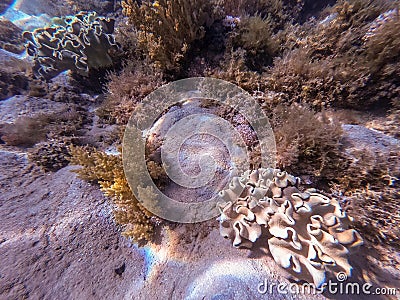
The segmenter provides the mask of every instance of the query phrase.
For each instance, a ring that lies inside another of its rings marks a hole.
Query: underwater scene
[[[400,299],[400,0],[389,0],[1,0],[0,11],[0,299],[186,299],[190,300],[319,299]]]

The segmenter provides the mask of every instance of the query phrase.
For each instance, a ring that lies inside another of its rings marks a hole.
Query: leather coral
[[[46,78],[53,77],[66,70],[70,69],[82,75],[88,75],[90,69],[95,69],[109,66],[113,63],[110,54],[118,48],[113,35],[115,20],[97,16],[96,12],[81,12],[73,16],[69,16],[62,18],[55,18],[52,26],[45,28],[39,28],[31,32],[23,32],[24,38],[28,40],[26,47],[28,55],[33,56],[34,62],[33,70],[35,74]]]
[[[277,263],[298,278],[313,283],[319,288],[328,277],[344,271],[350,277],[352,268],[348,261],[348,255],[351,249],[355,249],[364,242],[358,232],[353,229],[348,229],[351,219],[341,208],[338,201],[317,193],[315,189],[308,189],[302,192],[298,189],[299,178],[290,175],[277,169],[261,169],[245,172],[242,176],[233,178],[229,188],[219,193],[222,201],[226,203],[220,206],[221,215],[219,218],[221,235],[232,240],[235,247],[242,247],[251,248],[258,239],[266,239],[270,253]]]

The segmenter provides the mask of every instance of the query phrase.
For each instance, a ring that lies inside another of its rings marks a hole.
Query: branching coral
[[[108,155],[103,152],[92,149],[91,150],[85,147],[77,147],[71,146],[70,149],[71,156],[70,160],[72,164],[83,166],[76,171],[83,180],[96,181],[100,184],[101,188],[105,195],[111,197],[115,206],[114,214],[117,223],[125,226],[124,236],[125,235],[138,242],[144,240],[151,240],[157,218],[145,209],[137,200],[132,193],[124,174],[121,156],[117,155]]]
[[[82,75],[87,75],[90,69],[94,69],[111,66],[113,62],[110,54],[118,48],[113,36],[114,26],[114,20],[97,16],[96,12],[81,12],[73,16],[69,16],[58,20],[59,25],[54,25],[50,27],[37,29],[33,32],[24,32],[24,36],[28,41],[27,46],[27,53],[35,58],[34,72],[41,76],[48,77],[52,77],[65,70],[70,69]]]
[[[128,16],[131,23],[135,26],[137,30],[138,45],[161,70],[174,70],[179,69],[179,64],[183,57],[190,47],[191,43],[204,37],[207,27],[211,26],[217,16],[212,1],[204,0],[162,0],[153,2],[146,0],[140,5],[135,1],[132,0],[122,1],[123,10],[124,14]]]
[[[347,257],[350,251],[363,244],[361,236],[353,229],[348,229],[351,219],[341,208],[337,200],[329,198],[311,189],[302,192],[298,190],[297,186],[299,179],[277,169],[260,169],[253,171],[247,171],[240,177],[233,177],[229,189],[222,191],[219,196],[227,203],[221,208],[220,225],[220,231],[221,235],[232,240],[235,247],[244,247],[251,248],[258,239],[268,239],[268,248],[275,261],[300,279],[312,282],[319,288],[328,277],[343,271],[350,276],[352,268],[349,263]]]

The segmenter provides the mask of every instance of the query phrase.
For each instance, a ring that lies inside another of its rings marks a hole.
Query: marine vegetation
[[[109,81],[107,85],[107,98],[97,110],[97,114],[108,123],[115,123],[119,125],[126,125],[136,105],[154,90],[163,84],[162,74],[149,64],[140,64],[136,62],[128,62],[120,72],[114,72],[109,74]]]
[[[239,177],[233,177],[229,189],[220,192],[220,197],[226,204],[221,207],[220,226],[220,234],[233,242],[233,246],[249,248],[257,247],[256,242],[259,241],[260,247],[266,247],[276,262],[300,280],[305,280],[320,288],[327,278],[331,278],[343,271],[347,276],[351,275],[352,268],[348,261],[348,254],[363,244],[363,240],[356,230],[348,228],[352,219],[343,211],[336,199],[327,197],[313,189],[308,189],[302,192],[298,188],[299,179],[280,170],[270,168],[247,171]]]
[[[30,115],[21,116],[14,120],[13,122],[0,124],[0,140],[9,145],[24,147],[33,147],[37,142],[52,141],[64,141],[68,143],[78,139],[77,131],[82,128],[84,121],[85,115],[75,107],[72,104],[70,107],[60,111],[57,113],[45,113],[29,116]]]
[[[153,237],[155,226],[159,223],[159,219],[152,214],[143,207],[134,196],[129,186],[125,176],[122,163],[122,159],[120,155],[109,155],[99,150],[82,147],[70,146],[70,153],[71,155],[70,160],[71,164],[82,166],[75,171],[83,179],[97,182],[100,186],[104,194],[112,199],[114,206],[113,210],[116,222],[124,227],[124,235],[131,238],[136,242],[150,241]]]
[[[237,26],[237,29],[232,32],[230,37],[233,49],[241,48],[246,50],[246,58],[248,66],[253,69],[260,69],[260,66],[265,66],[270,64],[277,53],[279,48],[279,42],[276,36],[273,35],[272,22],[270,18],[262,18],[257,15],[256,16],[246,17],[242,18]]]
[[[331,119],[323,112],[318,115],[309,108],[298,104],[293,104],[290,106],[280,104],[273,108],[270,120],[274,132],[277,150],[277,165],[281,168],[297,174],[308,175],[331,180],[337,178],[337,172],[344,169],[346,160],[341,152],[341,137],[343,132],[339,122]]]
[[[64,140],[50,140],[38,143],[37,143],[29,153],[28,156],[30,161],[41,167],[45,171],[56,171],[62,168],[68,166],[69,162],[68,158],[70,157],[69,150],[69,143]]]
[[[387,150],[359,146],[355,149],[346,151],[347,161],[345,170],[339,173],[337,184],[332,184],[332,192],[340,198],[345,208],[354,218],[354,227],[361,232],[365,238],[376,245],[380,244],[393,246],[399,250],[400,246],[398,237],[400,233],[399,228],[400,216],[399,212],[400,206],[400,195],[399,191],[400,175],[400,163],[399,159],[400,145],[398,144],[391,147]],[[393,138],[393,142],[397,141]]]
[[[75,15],[59,18],[55,24],[50,27],[37,29],[32,32],[24,32],[23,37],[28,40],[26,47],[28,55],[32,56],[34,60],[34,65],[33,70],[36,75],[50,78],[66,70],[71,70],[81,75],[88,75],[90,70],[112,66],[113,62],[112,55],[118,48],[113,35],[115,20],[97,16],[96,12],[81,12]]]
[[[207,30],[214,22],[218,15],[217,8],[212,1],[204,0],[162,0],[153,2],[148,0],[143,1],[139,5],[137,1],[129,0],[122,2],[123,12],[128,18],[137,31],[137,37],[138,47],[154,62],[156,67],[164,71],[177,71],[180,67],[180,63],[183,59],[194,41],[202,39],[204,37]]]
[[[290,103],[297,102],[307,103],[318,109],[329,106],[362,109],[368,109],[377,104],[389,106],[391,99],[399,97],[397,86],[398,82],[398,60],[397,51],[389,51],[397,46],[400,39],[397,32],[393,31],[399,21],[398,8],[392,3],[388,1],[339,1],[335,6],[326,10],[325,14],[330,14],[323,20],[312,20],[308,23],[288,28],[286,32],[286,50],[283,56],[275,59],[272,69],[265,73],[266,88],[277,93],[277,101]]]
[[[239,86],[245,90],[251,92],[258,91],[263,88],[263,84],[261,75],[257,72],[251,70],[246,64],[246,51],[242,49],[237,49],[230,52],[225,53],[224,58],[221,62],[219,66],[215,68],[211,68],[206,71],[206,75],[212,77],[228,81],[233,83]]]
[[[22,30],[13,23],[10,21],[6,19],[0,19],[0,48],[18,54],[24,51],[24,42],[22,36]]]

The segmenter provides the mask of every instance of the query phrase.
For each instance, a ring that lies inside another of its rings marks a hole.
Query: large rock
[[[189,225],[169,225],[161,231],[156,242],[140,248],[123,238],[112,220],[110,206],[98,188],[80,180],[71,170],[75,167],[67,167],[55,173],[45,174],[30,166],[24,153],[0,150],[0,182],[1,188],[0,201],[1,205],[0,214],[0,298],[5,299],[146,299],[264,299],[269,296],[278,299],[318,299],[322,296],[305,297],[280,294],[275,290],[278,283],[289,283],[272,259],[260,253],[253,253],[253,258],[248,257],[249,251],[240,251],[231,247],[229,241],[220,238],[216,221]],[[258,288],[265,290],[265,282],[275,284],[275,288],[264,295],[259,293]]]
[[[377,130],[367,128],[363,126],[359,125],[352,125],[346,124],[342,126],[344,133],[344,138],[343,143],[345,147],[349,152],[355,149],[359,150],[368,149],[375,152],[383,153],[387,154],[394,149],[400,146],[400,140],[385,134]]]
[[[11,123],[20,117],[24,116],[33,117],[40,116],[38,115],[52,114],[56,115],[67,110],[69,104],[57,102],[42,98],[32,97],[22,95],[18,95],[10,98],[6,100],[0,102],[0,123]]]

